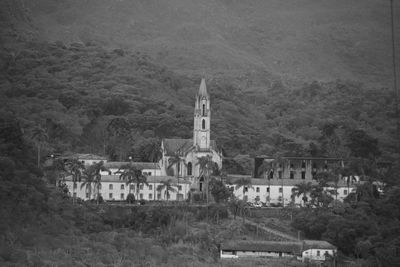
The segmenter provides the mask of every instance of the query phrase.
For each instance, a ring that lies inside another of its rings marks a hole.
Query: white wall
[[[309,249],[304,251],[303,250],[302,257],[303,255],[303,260],[308,259],[313,260],[317,260],[324,261],[325,259],[325,253],[327,253],[331,255],[332,257],[334,254],[335,250],[329,249]],[[319,255],[318,253],[319,251]]]
[[[129,193],[129,185],[122,181],[109,182],[103,181],[105,182],[101,182],[101,186],[100,193],[105,201],[112,200],[126,200],[126,198]],[[143,189],[139,189],[139,196],[136,196],[136,185],[132,183],[133,187],[131,191],[135,196],[136,199],[153,200],[166,200],[165,189],[159,192],[155,189],[162,183],[149,183],[149,185],[143,185]],[[75,192],[77,197],[83,199],[83,200],[94,199],[96,190],[95,191],[93,183],[92,185],[92,194],[89,199],[86,193],[87,193],[86,186],[82,188],[81,187],[82,182],[77,182],[77,188],[73,191],[73,181],[65,181],[71,195]],[[170,192],[170,200],[177,200],[177,193],[182,194],[182,200],[186,200],[188,197],[188,193],[190,190],[189,184],[185,183],[186,184],[180,183],[181,189],[178,193],[178,190],[177,185],[173,187],[177,190],[177,192]],[[157,198],[157,194],[161,193],[160,199]],[[110,185],[112,185],[112,189],[110,189]]]

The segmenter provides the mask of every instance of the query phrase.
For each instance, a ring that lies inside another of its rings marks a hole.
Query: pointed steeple
[[[202,78],[201,83],[199,89],[198,96],[204,96],[208,97],[208,95],[206,85],[205,78]]]

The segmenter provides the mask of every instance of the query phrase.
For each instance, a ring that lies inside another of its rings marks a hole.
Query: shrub
[[[126,199],[127,203],[132,204],[135,202],[135,198],[134,194],[130,193],[128,194]]]

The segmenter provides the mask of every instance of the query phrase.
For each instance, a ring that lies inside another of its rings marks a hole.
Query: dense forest
[[[0,68],[0,97],[3,104],[0,109],[1,115],[13,114],[20,124],[26,138],[40,144],[43,158],[51,154],[72,151],[106,155],[112,160],[126,160],[130,155],[137,161],[150,161],[150,147],[160,143],[161,138],[188,138],[192,137],[194,99],[203,72],[206,76],[207,84],[211,97],[212,120],[211,124],[212,136],[225,154],[232,172],[250,173],[249,156],[260,154],[269,155],[281,154],[295,156],[317,155],[346,157],[346,154],[315,149],[323,135],[327,125],[336,125],[336,135],[342,145],[348,144],[348,138],[354,130],[362,130],[377,141],[381,160],[392,160],[395,152],[396,121],[394,91],[386,86],[391,83],[385,67],[380,69],[382,79],[378,83],[355,75],[349,79],[346,75],[334,75],[327,79],[308,78],[303,80],[287,77],[284,72],[276,75],[269,71],[247,65],[229,63],[224,73],[217,65],[213,71],[202,71],[203,65],[193,65],[185,71],[176,64],[160,59],[157,48],[153,51],[136,45],[132,36],[137,37],[137,44],[158,35],[154,27],[145,28],[148,17],[163,12],[152,4],[130,4],[126,2],[100,2],[91,16],[82,16],[94,5],[89,1],[79,9],[73,0],[64,5],[57,1],[42,0],[35,4],[22,1],[2,1]],[[226,24],[232,27],[246,26],[251,33],[260,28],[249,27],[257,21],[250,21],[251,16],[258,16],[257,8],[267,10],[268,6],[260,3],[248,7],[250,13],[242,14],[250,20],[237,21],[225,11],[226,5],[215,0],[212,5],[226,16]],[[131,37],[114,36],[110,27],[126,27],[123,20],[113,20],[105,15],[119,13],[125,19],[129,19],[124,9],[132,11],[142,30],[133,27]],[[374,61],[376,65],[360,64],[364,57],[359,57],[360,62],[352,62],[356,70],[377,74],[377,66],[382,63],[381,59]],[[85,37],[75,23],[85,18],[89,21],[87,26],[98,34]],[[160,26],[170,17],[171,31],[175,30],[175,21],[168,12],[176,12],[168,7],[165,14],[153,22]],[[68,25],[82,38],[68,39],[71,34],[67,32],[57,40],[53,34]],[[184,5],[177,0],[172,6],[206,12],[203,5],[190,4]],[[92,26],[101,14],[111,23],[102,29]],[[37,128],[43,129],[47,136],[42,140],[33,140],[32,136]],[[377,45],[368,52],[374,58],[384,48]],[[347,24],[340,25],[353,31],[357,27],[350,18]],[[353,44],[352,36],[344,36],[331,27],[327,27]],[[333,11],[332,16],[341,16],[341,4]],[[377,26],[382,27],[379,17],[372,16]],[[235,13],[241,4],[236,3],[230,7]],[[377,3],[371,1],[364,8],[374,8]],[[190,52],[196,63],[203,54],[196,55]],[[312,28],[308,34],[317,34],[321,29]],[[106,38],[106,33],[116,38],[114,43]],[[170,50],[170,46],[165,46],[170,58],[174,55]],[[219,31],[220,22],[216,22],[214,31]],[[305,10],[296,5],[292,11]],[[190,21],[187,17],[181,17],[182,23]],[[232,45],[228,36],[223,36],[228,43]],[[211,30],[213,24],[207,24],[207,29]],[[355,7],[348,12],[358,12]],[[323,21],[318,15],[315,21]],[[281,17],[276,17],[276,21],[283,21]],[[327,7],[315,6],[322,10]],[[328,18],[334,23],[334,18]],[[350,50],[343,57],[347,57]]]
[[[292,227],[301,231],[307,238],[328,240],[338,247],[343,258],[355,259],[363,266],[395,266],[399,261],[399,156],[396,150],[396,121],[394,92],[390,86],[387,46],[379,41],[386,39],[383,5],[373,0],[361,8],[357,4],[347,9],[347,1],[336,1],[327,7],[307,0],[289,7],[279,1],[256,1],[242,12],[241,0],[229,5],[224,1],[185,5],[180,0],[173,1],[177,8],[157,9],[153,1],[139,1],[137,5],[122,1],[97,1],[94,9],[94,1],[70,1],[42,0],[38,1],[0,1],[0,216],[0,265],[21,266],[156,266],[184,266],[188,261],[197,266],[215,266],[218,261],[217,248],[220,241],[235,235],[245,238],[251,234],[237,221],[228,219],[228,209],[239,201],[215,203],[206,209],[189,207],[162,209],[144,207],[112,208],[106,204],[81,203],[74,205],[64,187],[54,186],[55,170],[42,168],[43,162],[51,155],[73,152],[92,153],[106,156],[111,160],[125,161],[131,155],[135,161],[154,161],[152,153],[162,138],[192,138],[194,100],[201,78],[205,76],[211,97],[211,133],[224,155],[226,172],[234,174],[251,174],[251,158],[255,155],[288,156],[329,156],[349,159],[351,171],[361,174],[365,182],[343,203],[330,202],[323,207],[281,211],[290,214]],[[220,183],[214,196],[231,197]],[[300,14],[297,27],[287,23],[296,11]],[[382,172],[377,165],[382,162],[392,167]],[[198,23],[205,11],[209,19],[205,24]],[[374,179],[378,179],[384,190],[378,193]],[[193,17],[184,14],[194,10],[200,12]],[[310,44],[316,44],[317,51],[309,51]],[[121,20],[115,20],[115,14],[121,14]]]
[[[120,49],[109,50],[93,43],[64,45],[60,43],[31,42],[17,43],[1,51],[3,73],[1,81],[2,114],[12,113],[24,129],[24,135],[29,139],[37,126],[46,130],[47,140],[42,140],[43,156],[70,151],[95,153],[109,156],[113,160],[126,160],[130,154],[138,161],[149,161],[149,148],[163,138],[179,137],[190,138],[192,134],[194,96],[199,85],[200,76],[191,77],[179,75],[156,63],[149,57],[138,52],[131,52]],[[327,83],[317,82],[307,83],[297,88],[290,88],[276,80],[264,93],[246,93],[228,81],[210,79],[208,83],[212,104],[212,134],[227,157],[233,158],[241,154],[262,154],[273,155],[279,152],[286,155],[310,156],[310,149],[323,135],[322,129],[327,125],[336,125],[344,134],[339,135],[342,143],[348,142],[344,136],[355,130],[363,130],[377,140],[384,159],[393,158],[395,138],[395,120],[393,92],[388,89],[366,89],[359,83],[339,81]]]

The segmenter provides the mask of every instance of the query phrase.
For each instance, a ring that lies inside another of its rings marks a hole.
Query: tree
[[[82,173],[85,168],[84,164],[80,161],[76,159],[70,159],[72,160],[68,160],[65,164],[66,170],[67,168],[68,173],[70,173],[72,177],[73,187],[72,193],[73,197],[73,204],[75,204],[76,197],[75,195],[75,191],[77,186],[77,182],[81,182],[82,177]]]
[[[164,192],[164,200],[166,196],[168,201],[170,198],[170,192],[177,192],[177,191],[172,185],[172,179],[168,179],[167,181],[161,181],[161,184],[157,187],[157,191],[161,193],[162,190],[166,190]]]
[[[180,184],[180,182],[179,181],[181,169],[181,164],[182,162],[185,166],[186,165],[185,160],[181,157],[181,153],[179,150],[176,152],[168,159],[168,164],[169,162],[168,168],[170,168],[174,165],[176,165],[176,175],[175,173],[178,183],[178,188]]]
[[[32,132],[32,140],[33,138],[36,142],[37,146],[37,164],[38,168],[40,168],[41,152],[41,147],[44,142],[48,140],[48,135],[46,129],[44,128],[40,125],[39,125],[35,127]]]
[[[361,130],[353,130],[349,135],[349,141],[347,145],[350,149],[353,156],[366,159],[369,158],[374,158],[380,155],[381,153],[378,147],[378,140],[368,135],[365,131]]]
[[[252,185],[251,179],[245,178],[239,178],[239,179],[235,181],[236,186],[235,187],[236,191],[237,190],[242,187],[243,197],[243,201],[245,201],[245,194],[248,189],[249,188],[253,188]]]
[[[119,178],[125,181],[126,181],[127,186],[129,186],[129,193],[131,193],[131,189],[130,184],[135,182],[136,186],[136,199],[139,199],[139,195],[140,185],[144,184],[148,185],[147,181],[147,177],[143,174],[141,170],[136,168],[132,165],[130,164],[126,164],[128,165],[121,166],[121,167],[117,172],[117,173],[121,173]]]
[[[228,200],[233,197],[233,192],[220,180],[218,180],[214,178],[212,178],[210,182],[211,194],[217,203],[229,201]]]
[[[100,198],[101,178],[101,171],[108,171],[108,170],[104,165],[104,161],[99,161],[101,162],[95,163],[93,164],[86,169],[84,170],[83,175],[82,175],[85,180],[86,181],[82,183],[81,188],[82,188],[86,185],[88,185],[89,193],[89,198],[90,200],[91,192],[91,185],[93,184],[95,189],[96,197],[96,201],[98,205],[99,203]]]
[[[294,196],[301,197],[299,196],[303,195],[302,199],[303,201],[304,206],[308,200],[307,195],[311,192],[312,188],[312,183],[310,182],[304,183],[306,182],[301,182],[303,183],[296,184],[294,188],[292,188],[292,198],[294,198]]]
[[[209,202],[209,180],[212,173],[215,168],[215,165],[213,161],[212,160],[212,156],[210,155],[206,155],[208,156],[205,156],[198,158],[198,163],[197,161],[196,165],[199,165],[200,177],[204,177],[206,182],[206,197],[207,205]]]
[[[262,164],[259,166],[258,171],[258,175],[264,175],[264,179],[265,177],[268,181],[268,188],[269,188],[267,201],[269,204],[270,198],[270,188],[271,188],[270,184],[271,176],[273,176],[273,174],[274,168],[273,170],[274,161],[270,162],[268,162],[264,160]]]
[[[162,153],[160,145],[158,142],[154,142],[151,144],[149,157],[150,161],[154,162],[154,165],[156,169],[156,163],[162,158]],[[156,195],[155,192],[156,190],[155,185],[155,181],[153,185],[154,193],[154,200]],[[156,170],[155,168],[154,171],[154,177],[156,174]]]

